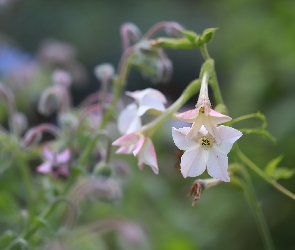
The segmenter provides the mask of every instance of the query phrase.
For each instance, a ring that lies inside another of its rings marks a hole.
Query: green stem
[[[258,204],[256,195],[253,186],[251,178],[245,167],[241,165],[241,171],[245,181],[245,183],[243,183],[243,187],[244,193],[251,208],[254,214],[261,236],[263,240],[264,245],[266,250],[271,250],[275,249],[272,240],[265,218],[262,212],[261,206]]]
[[[271,184],[272,186],[285,195],[294,200],[295,200],[295,194],[294,194],[282,186],[270,177],[263,171],[254,163],[245,155],[239,150],[237,150],[237,154],[242,161],[257,174],[267,182]]]
[[[114,80],[114,97],[109,107],[106,111],[104,115],[99,129],[104,129],[113,115],[114,111],[115,108],[123,90],[125,86],[127,78],[131,68],[131,63],[127,61],[134,50],[132,47],[127,50],[124,53],[121,60],[119,71],[118,78]]]
[[[75,203],[67,197],[62,196],[57,198],[56,198],[39,216],[40,220],[45,220],[45,218],[51,214],[58,203],[62,202],[66,202],[67,203],[73,208],[74,208],[76,214],[78,213],[78,209]],[[37,221],[38,222],[35,222],[32,228],[24,234],[24,238],[27,239],[28,239],[40,228],[41,224]]]
[[[28,166],[26,163],[26,161],[22,155],[20,154],[19,153],[18,160],[17,164],[18,163],[21,174],[24,182],[27,196],[27,203],[29,215],[29,219],[33,214],[34,206],[34,191],[32,183],[32,178],[29,167]]]
[[[262,126],[262,129],[266,128],[267,125],[266,120],[264,115],[259,112],[251,114],[249,114],[242,116],[236,118],[228,122],[227,124],[234,124],[234,123],[249,119],[254,118],[260,119],[262,123],[261,128]]]
[[[190,83],[179,98],[163,113],[151,122],[143,127],[141,131],[142,132],[147,136],[151,137],[154,132],[160,127],[170,118],[174,115],[176,111],[186,103],[193,95],[197,93],[200,88],[200,81],[201,80],[197,79]]]

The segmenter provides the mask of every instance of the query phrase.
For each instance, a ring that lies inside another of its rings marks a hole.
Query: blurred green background
[[[77,51],[77,60],[85,66],[87,74],[83,85],[72,87],[75,105],[89,93],[97,89],[98,84],[93,75],[93,66],[105,62],[109,62],[117,66],[122,52],[119,28],[123,22],[134,22],[143,33],[156,23],[162,21],[177,21],[188,29],[201,33],[206,28],[215,27],[219,28],[213,41],[209,46],[209,53],[215,59],[217,73],[226,104],[232,117],[260,111],[266,115],[269,124],[268,129],[278,140],[275,144],[256,135],[243,136],[239,142],[241,149],[256,163],[262,168],[272,159],[283,154],[282,167],[295,168],[295,116],[294,112],[295,100],[295,2],[291,0],[242,0],[238,1],[230,0],[208,1],[176,0],[125,1],[117,0],[108,1],[90,0],[79,1],[69,0],[16,0],[0,8],[0,31],[2,35],[9,38],[20,49],[34,55],[39,49],[43,39],[53,38],[73,45]],[[142,172],[138,171],[135,159],[130,159],[134,164],[132,173],[126,182],[122,202],[113,206],[106,204],[98,204],[89,209],[92,217],[82,214],[82,220],[88,221],[107,214],[124,216],[136,220],[145,228],[151,249],[187,250],[192,249],[263,249],[262,242],[252,214],[242,193],[230,185],[222,184],[203,193],[200,201],[192,209],[191,201],[185,198],[194,179],[184,179],[175,169],[174,153],[176,148],[173,144],[169,128],[165,127],[154,138],[159,160],[160,173],[157,177],[147,168]],[[294,201],[284,196],[251,172],[256,191],[277,249],[295,249],[294,228],[295,220]],[[198,76],[202,60],[199,51],[171,51],[166,51],[174,65],[173,77],[169,84],[151,86],[164,92],[170,100],[175,100],[188,83]],[[132,90],[150,87],[150,83],[142,79],[139,73],[134,70],[131,74],[128,89]],[[282,185],[295,192],[294,176],[291,180],[280,180]],[[236,125],[236,128],[258,125],[254,121]],[[121,249],[118,244],[114,244],[113,249]],[[197,96],[190,102],[193,106]],[[5,214],[0,209],[0,217]]]

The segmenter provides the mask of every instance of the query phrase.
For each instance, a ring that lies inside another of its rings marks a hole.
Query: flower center
[[[208,138],[204,136],[205,137],[200,138],[200,142],[201,146],[205,148],[212,147],[213,143],[212,145],[212,140],[211,140]]]

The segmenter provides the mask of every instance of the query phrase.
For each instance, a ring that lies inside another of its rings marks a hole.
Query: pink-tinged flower
[[[135,99],[135,102],[128,105],[120,114],[118,118],[118,129],[121,134],[129,134],[134,132],[139,131],[142,125],[141,120],[141,116],[148,110],[152,109],[160,111],[164,111],[165,107],[166,99],[164,95],[159,91],[151,88],[146,88],[148,89],[132,92],[126,92],[126,96],[127,95]]]
[[[185,122],[194,123],[186,136],[186,140],[190,140],[195,137],[202,125],[204,125],[208,132],[218,141],[221,139],[217,129],[217,125],[226,122],[230,121],[232,118],[222,114],[212,109],[211,108],[211,104],[208,95],[207,80],[207,74],[205,73],[202,79],[202,83],[199,98],[195,109],[189,110],[185,112],[178,114],[177,118]]]
[[[145,164],[150,166],[155,174],[158,174],[159,170],[158,167],[156,154],[154,146],[151,139],[139,133],[133,133],[122,136],[112,143],[112,145],[120,146],[118,150],[117,148],[116,154],[129,154],[133,153],[134,156],[138,158],[138,167],[142,170]]]
[[[228,166],[228,159],[227,155],[231,149],[234,142],[242,136],[241,132],[233,128],[225,126],[221,126],[217,127],[217,131],[219,134],[221,139],[220,143],[217,143],[214,137],[202,126],[196,135],[189,142],[186,138],[186,134],[190,131],[190,127],[185,127],[177,129],[175,128],[172,129],[172,134],[175,145],[180,149],[185,151],[181,158],[181,172],[184,177],[194,177],[202,174],[207,167],[208,174],[212,177],[227,182],[231,181],[227,172]]]
[[[54,178],[56,178],[61,175],[62,176],[68,176],[69,174],[69,169],[67,163],[69,162],[71,155],[71,153],[69,149],[65,149],[63,152],[58,154],[51,151],[49,149],[46,145],[44,148],[43,146],[43,156],[45,160],[46,161],[37,167],[37,172],[45,174],[50,173],[52,174]]]

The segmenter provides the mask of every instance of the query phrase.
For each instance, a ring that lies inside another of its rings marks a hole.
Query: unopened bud
[[[69,101],[69,96],[66,89],[58,85],[55,85],[44,90],[42,93],[40,100],[38,104],[38,110],[40,113],[48,116],[57,110],[64,112],[67,112],[69,108],[70,103],[69,105],[70,99]]]
[[[42,138],[42,133],[36,133],[35,129],[33,128],[29,130],[28,130],[24,136],[22,143],[22,146],[25,147],[37,145],[41,140]]]
[[[72,78],[70,74],[66,71],[62,70],[55,70],[53,73],[52,78],[54,83],[58,85],[60,85],[64,87],[69,88],[72,82]]]
[[[114,67],[110,64],[106,63],[98,65],[97,65],[94,70],[94,73],[98,80],[102,81],[107,78],[109,79],[113,77],[115,73]]]
[[[123,49],[127,49],[129,46],[130,40],[135,43],[136,42],[141,38],[141,32],[138,28],[137,26],[132,23],[124,23],[121,27],[121,34],[123,46]]]
[[[17,130],[18,134],[22,134],[27,128],[28,126],[28,122],[26,117],[23,113],[18,112],[14,113],[14,114],[12,118],[12,122],[14,123],[15,127]]]
[[[112,169],[111,166],[110,166],[103,162],[101,162],[97,164],[94,169],[94,173],[95,175],[99,175],[105,177],[110,177],[112,173]]]
[[[183,26],[176,22],[167,22],[167,24],[164,28],[164,29],[167,34],[168,35],[175,38],[179,38],[183,37],[183,34],[180,32],[185,29],[184,28]]]
[[[9,87],[4,84],[0,82],[0,99],[4,99],[7,102],[13,102],[14,100],[14,96],[12,92],[9,88]]]

